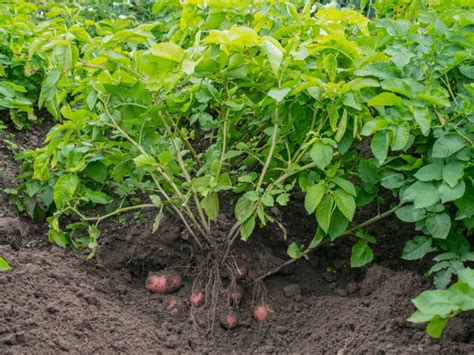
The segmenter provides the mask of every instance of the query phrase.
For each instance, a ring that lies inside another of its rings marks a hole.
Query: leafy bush
[[[25,196],[31,215],[49,214],[49,240],[61,246],[88,247],[94,256],[103,220],[128,211],[149,208],[157,211],[153,229],[157,230],[165,210],[179,217],[198,248],[216,250],[216,264],[225,264],[237,237],[247,241],[256,227],[275,222],[286,239],[286,230],[268,210],[275,205],[285,206],[297,189],[306,193],[304,208],[318,223],[314,238],[302,245],[290,240],[288,264],[307,255],[321,244],[344,236],[355,239],[351,264],[359,268],[374,259],[370,244],[376,240],[362,229],[395,213],[402,222],[414,223],[420,234],[406,245],[402,258],[414,261],[433,251],[441,251],[433,270],[437,286],[446,288],[455,272],[471,259],[468,238],[474,228],[473,145],[473,65],[472,12],[453,2],[451,6],[431,6],[432,11],[420,12],[416,20],[381,18],[370,20],[358,11],[300,1],[213,1],[190,0],[157,2],[152,11],[166,20],[133,26],[122,18],[93,22],[73,13],[70,18],[50,14],[57,30],[42,31],[43,23],[33,25],[37,35],[30,39],[29,58],[41,58],[43,79],[37,104],[46,107],[59,122],[48,134],[43,147],[20,155],[25,161],[19,192]],[[239,197],[235,204],[235,222],[224,241],[212,233],[219,223],[220,203],[231,192]],[[355,226],[352,222],[358,208],[379,200],[382,191],[389,191],[396,202],[385,211]],[[64,216],[77,218],[77,222],[64,226]],[[369,145],[370,153],[360,148]]]

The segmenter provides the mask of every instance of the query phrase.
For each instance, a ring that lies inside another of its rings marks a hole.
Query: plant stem
[[[138,149],[140,153],[145,155],[147,154],[141,145],[140,145],[120,127],[111,114],[108,108],[108,102],[109,98],[107,98],[106,102],[104,102],[105,111],[108,116],[113,123],[113,127],[117,129],[126,139]],[[196,219],[189,206],[185,205],[183,208],[186,212],[188,216],[204,238],[209,242],[210,242],[206,233],[201,227],[199,223]],[[167,182],[171,185],[180,199],[185,200],[185,198],[179,189],[169,176],[158,166],[156,168],[159,174],[164,177]],[[172,199],[169,196],[161,186],[159,182],[153,174],[151,175],[157,187],[162,194],[166,197],[169,202]],[[189,227],[188,223],[184,217],[181,212],[178,212],[178,208],[173,205],[175,210],[185,225]],[[197,242],[198,239],[192,231],[192,229],[188,228],[192,235]],[[201,245],[199,241],[197,245]]]
[[[377,215],[368,220],[361,223],[345,231],[341,236],[352,234],[358,229],[360,229],[373,224],[391,215],[404,205],[404,202],[402,202],[397,205],[391,209],[384,212],[385,213],[379,214]]]
[[[228,126],[227,128],[228,122],[229,112],[230,110],[228,109],[225,116],[224,120],[222,136],[223,141],[222,146],[222,150],[220,158],[217,172],[216,176],[216,180],[218,181],[220,173],[222,169],[223,164],[226,151],[227,147],[227,132]]]
[[[210,226],[208,225],[203,211],[196,191],[192,183],[190,175],[185,165],[179,150],[179,148],[176,143],[173,135],[170,128],[165,119],[162,113],[160,111],[159,115],[163,123],[168,134],[170,135],[172,144],[180,167],[184,175],[186,180],[190,186],[193,194],[193,198],[196,205],[201,222],[202,225],[209,235],[210,232]]]
[[[173,125],[173,127],[178,133],[180,137],[185,143],[198,166],[201,166],[201,161],[193,147],[189,141],[184,135],[178,127],[174,120],[171,120]]]
[[[307,144],[309,139],[312,135],[313,134],[310,134],[314,129],[315,124],[319,109],[315,109],[313,113],[313,116],[310,128],[305,137],[303,141],[297,150],[294,155],[295,157],[295,162],[297,163],[304,155],[307,149],[306,144]]]
[[[265,164],[260,175],[260,177],[256,187],[256,190],[258,194],[258,192],[262,184],[269,166],[273,157],[274,149],[275,151],[278,130],[279,112],[279,108],[278,103],[275,110],[275,116],[272,134],[270,150],[269,150]]]
[[[153,204],[141,204],[139,205],[131,206],[127,207],[119,208],[114,211],[109,213],[102,216],[93,217],[89,217],[85,216],[78,212],[75,208],[71,207],[75,213],[77,213],[83,220],[88,221],[97,221],[97,223],[99,223],[104,220],[108,218],[112,217],[118,214],[124,213],[128,211],[139,209],[152,208],[157,208],[159,207]]]
[[[228,245],[227,243],[226,249],[222,258],[219,264],[220,265],[222,266],[228,257],[230,253],[232,246],[236,240],[239,235],[240,230],[241,226],[239,222],[236,222],[231,229],[228,234],[225,240],[229,240]]]
[[[389,210],[357,225],[345,231],[340,237],[353,234],[356,230],[370,225],[375,223],[391,215],[404,205],[403,202]],[[285,267],[294,263],[300,259],[289,259],[275,268],[257,277],[256,280],[262,280],[270,276],[275,274]],[[303,254],[307,254],[311,252],[317,248],[309,248],[309,247],[304,250]]]

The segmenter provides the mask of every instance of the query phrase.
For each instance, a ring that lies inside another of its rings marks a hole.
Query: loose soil
[[[370,231],[378,240],[375,262],[365,269],[351,269],[349,263],[351,240],[340,240],[314,253],[309,261],[302,260],[264,281],[265,290],[257,300],[251,296],[253,287],[250,278],[271,269],[286,259],[286,246],[277,230],[269,228],[261,230],[248,243],[238,242],[234,257],[249,264],[250,274],[242,284],[246,293],[238,311],[240,326],[229,332],[217,326],[211,336],[199,331],[193,320],[203,316],[197,313],[191,318],[188,300],[192,279],[185,279],[185,286],[173,295],[150,294],[143,288],[147,272],[169,268],[185,271],[193,251],[179,223],[167,215],[158,232],[151,233],[149,221],[154,217],[146,213],[140,216],[130,215],[105,225],[97,258],[87,262],[83,254],[48,245],[45,225],[19,216],[6,194],[0,190],[0,253],[12,266],[12,270],[0,275],[1,296],[0,301],[0,354],[111,353],[147,354],[166,353],[335,353],[404,354],[427,353],[463,354],[474,353],[474,317],[470,314],[450,320],[442,340],[431,340],[422,327],[405,321],[414,309],[409,300],[432,285],[422,276],[427,264],[400,262],[400,255],[405,241],[414,233],[410,226],[401,225],[395,219],[383,222]],[[18,170],[10,140],[21,146],[32,147],[40,143],[46,129],[35,129],[35,133],[22,132],[13,137],[7,132],[0,132],[0,174],[4,187],[11,187]],[[295,201],[288,208],[272,211],[283,220],[291,238],[310,239],[314,231],[313,218],[306,216]],[[265,325],[257,324],[251,317],[252,305],[263,298],[276,310],[274,317]],[[178,312],[172,314],[167,308],[172,297],[176,297]],[[372,216],[375,210],[367,207],[359,218]],[[231,221],[223,214],[221,220],[223,228]]]

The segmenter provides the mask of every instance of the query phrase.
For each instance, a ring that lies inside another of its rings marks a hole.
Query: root
[[[197,308],[191,307],[191,318],[193,323],[193,327],[198,331],[211,336],[217,334],[214,329],[218,326],[219,318],[222,312],[238,312],[239,308],[239,304],[231,299],[231,290],[238,290],[240,286],[236,276],[236,271],[238,268],[237,260],[230,254],[227,261],[222,266],[218,260],[201,266],[196,266],[191,276],[195,278],[190,292],[203,292],[205,296],[204,306]]]
[[[191,308],[191,318],[195,329],[198,330],[203,331],[208,334],[213,334],[212,330],[215,328],[217,316],[222,297],[223,284],[219,266],[217,262],[216,263],[202,267],[196,267],[195,278],[192,288],[192,292],[203,292],[205,296],[205,301],[203,306],[199,308]]]

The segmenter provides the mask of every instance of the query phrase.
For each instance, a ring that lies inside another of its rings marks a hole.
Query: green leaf
[[[155,165],[156,163],[155,159],[151,156],[147,154],[141,154],[133,159],[134,162],[137,167],[143,167]]]
[[[397,105],[400,106],[404,103],[403,102],[402,98],[395,94],[388,92],[384,92],[374,97],[367,102],[367,105],[372,106],[393,106]]]
[[[442,203],[453,201],[460,199],[464,195],[466,186],[464,181],[460,180],[458,184],[453,188],[452,188],[444,182],[439,186],[438,190],[440,198]]]
[[[405,246],[402,254],[402,258],[406,260],[415,260],[420,259],[426,255],[427,253],[431,251],[431,245],[432,243],[431,239],[424,236],[417,236],[412,240],[408,241]]]
[[[104,184],[107,179],[108,175],[107,168],[102,162],[98,161],[97,161],[90,162],[84,170],[84,171],[89,177],[95,181]]]
[[[317,184],[310,187],[308,189],[306,193],[304,204],[306,211],[310,214],[314,213],[314,212],[322,200],[323,199],[326,188],[324,180],[320,180]]]
[[[219,205],[220,207],[218,193],[214,192],[210,192],[207,196],[203,198],[202,202],[202,206],[203,208],[210,220],[215,220],[219,214]]]
[[[268,92],[268,96],[269,96],[278,102],[281,102],[291,90],[292,89],[286,88],[284,88],[279,90],[277,89],[273,89]]]
[[[408,81],[407,80],[399,79],[387,79],[381,82],[381,86],[384,90],[391,91],[395,93],[403,95],[409,98],[413,98],[413,90]]]
[[[369,263],[373,260],[374,256],[373,251],[370,247],[366,242],[361,240],[362,241],[359,241],[354,245],[352,249],[351,262],[351,267],[355,268],[357,267],[361,267]]]
[[[426,213],[424,209],[417,209],[412,205],[407,205],[398,209],[395,213],[396,215],[401,221],[409,223],[413,223],[421,220],[425,218],[426,214]]]
[[[257,192],[255,191],[247,191],[243,196],[248,200],[254,202],[258,201],[260,198]]]
[[[273,73],[277,76],[279,68],[280,68],[282,62],[283,54],[279,48],[269,40],[265,40],[262,46],[265,53],[266,54],[271,66]]]
[[[236,217],[238,221],[242,222],[246,220],[252,215],[256,208],[255,202],[248,200],[245,196],[245,195],[240,197],[235,206],[234,212]]]
[[[184,51],[181,47],[174,43],[170,42],[165,42],[156,44],[149,49],[150,53],[155,56],[158,57],[177,62],[181,62],[184,58]]]
[[[440,163],[432,163],[434,164],[429,164],[423,167],[416,172],[414,176],[419,180],[422,181],[428,181],[441,180],[442,178],[443,165]]]
[[[354,197],[343,190],[339,188],[334,191],[333,196],[337,207],[348,220],[350,221],[353,219],[356,207],[356,205]]]
[[[283,193],[277,196],[276,201],[279,205],[283,206],[285,206],[287,205],[289,201],[289,197],[287,193]]]
[[[331,240],[333,240],[340,236],[346,231],[350,221],[338,210],[340,209],[335,209],[333,214],[331,218],[330,226],[328,231],[329,237],[330,235]]]
[[[459,282],[462,282],[468,284],[469,286],[470,287],[474,289],[474,269],[468,268],[466,268],[459,271],[458,270],[458,274]]]
[[[311,159],[315,162],[317,167],[323,170],[331,163],[333,156],[333,148],[330,146],[319,141],[316,141],[313,145],[310,151],[310,155]]]
[[[450,216],[446,213],[439,213],[441,214],[430,215],[426,220],[426,227],[431,236],[435,238],[442,239],[446,239],[450,231],[451,227],[451,220]]]
[[[451,267],[450,268],[439,271],[437,271],[433,279],[433,283],[437,289],[444,289],[450,284],[452,280],[453,274]],[[441,263],[438,263],[433,266],[434,267],[436,266]],[[450,263],[447,264],[451,265]]]
[[[11,267],[7,262],[1,255],[0,257],[0,272],[4,272],[10,270],[11,268]]]
[[[425,109],[413,109],[412,112],[415,120],[419,127],[421,132],[424,136],[428,136],[429,133],[431,128],[431,114],[429,110]]]
[[[417,181],[406,189],[402,194],[401,201],[413,201],[416,209],[424,208],[432,206],[440,200],[440,193],[436,187],[432,183]]]
[[[287,254],[293,259],[300,259],[303,255],[304,257],[304,248],[299,246],[295,241],[288,246]]]
[[[378,183],[379,179],[379,170],[376,163],[372,160],[361,160],[359,164],[358,171],[358,175],[363,182],[368,185],[374,185]]]
[[[460,162],[452,162],[443,167],[442,176],[445,182],[452,188],[453,188],[458,184],[459,180],[463,177],[464,173],[463,171],[464,165],[464,164]]]
[[[378,161],[380,165],[381,164],[386,160],[388,152],[389,144],[386,132],[378,132],[372,139],[370,144],[372,153]]]
[[[430,314],[426,314],[420,311],[417,311],[413,313],[407,320],[413,323],[422,323],[429,322],[433,317],[434,316]]]
[[[243,224],[241,230],[241,239],[245,241],[249,238],[253,231],[254,230],[256,221],[255,222],[255,217],[249,217]]]
[[[332,197],[328,195],[326,195],[318,206],[316,210],[316,218],[319,226],[323,231],[327,233],[329,229],[331,218],[332,213],[333,211],[334,201]]]
[[[439,137],[435,142],[433,146],[432,153],[432,158],[446,158],[452,155],[460,150],[464,147],[466,142],[464,140],[461,136],[453,134],[449,134]]]
[[[89,199],[92,202],[98,204],[107,204],[111,203],[113,199],[107,194],[102,192],[97,191],[87,190],[85,194],[85,197]]]
[[[422,293],[414,299],[412,301],[416,308],[423,313],[427,314],[444,316],[456,311],[460,308],[452,302],[453,300],[451,293],[444,290],[438,290],[436,291],[426,291]]]
[[[273,207],[274,205],[274,199],[270,194],[264,193],[260,200],[264,206],[269,207]]]
[[[65,174],[60,177],[57,181],[54,187],[53,194],[53,198],[57,208],[60,209],[64,208],[65,203],[71,200],[73,196],[76,191],[79,184],[79,179],[76,175],[70,174]]]
[[[394,133],[394,137],[391,144],[392,151],[396,151],[404,149],[407,145],[409,141],[410,137],[410,133],[408,128],[405,126],[401,126],[401,125],[394,128],[393,127]]]
[[[446,89],[438,86],[436,87],[431,87],[427,88],[420,92],[417,96],[422,99],[440,107],[450,107],[449,94]]]
[[[399,188],[399,187],[403,186],[404,182],[404,175],[400,173],[390,172],[386,172],[388,173],[385,173],[381,182],[381,185],[386,188],[391,190]]]
[[[55,230],[51,228],[48,234],[48,241],[57,245],[61,247],[61,248],[65,248],[69,245],[70,241],[69,237],[64,232]]]
[[[41,108],[45,102],[53,100],[57,93],[57,84],[59,80],[61,74],[59,70],[55,70],[47,74],[46,78],[43,82],[38,100],[38,106]]]
[[[335,177],[330,180],[340,187],[346,192],[355,197],[357,196],[356,190],[353,184],[348,180],[344,179],[340,177]]]
[[[33,179],[39,180],[43,182],[44,182],[48,181],[50,176],[49,171],[49,162],[50,162],[48,154],[44,153],[42,153],[37,155],[34,159],[33,166]]]
[[[447,324],[448,318],[441,318],[441,317],[437,315],[432,319],[431,319],[427,326],[426,330],[429,335],[434,338],[439,338],[442,334],[443,330]]]

